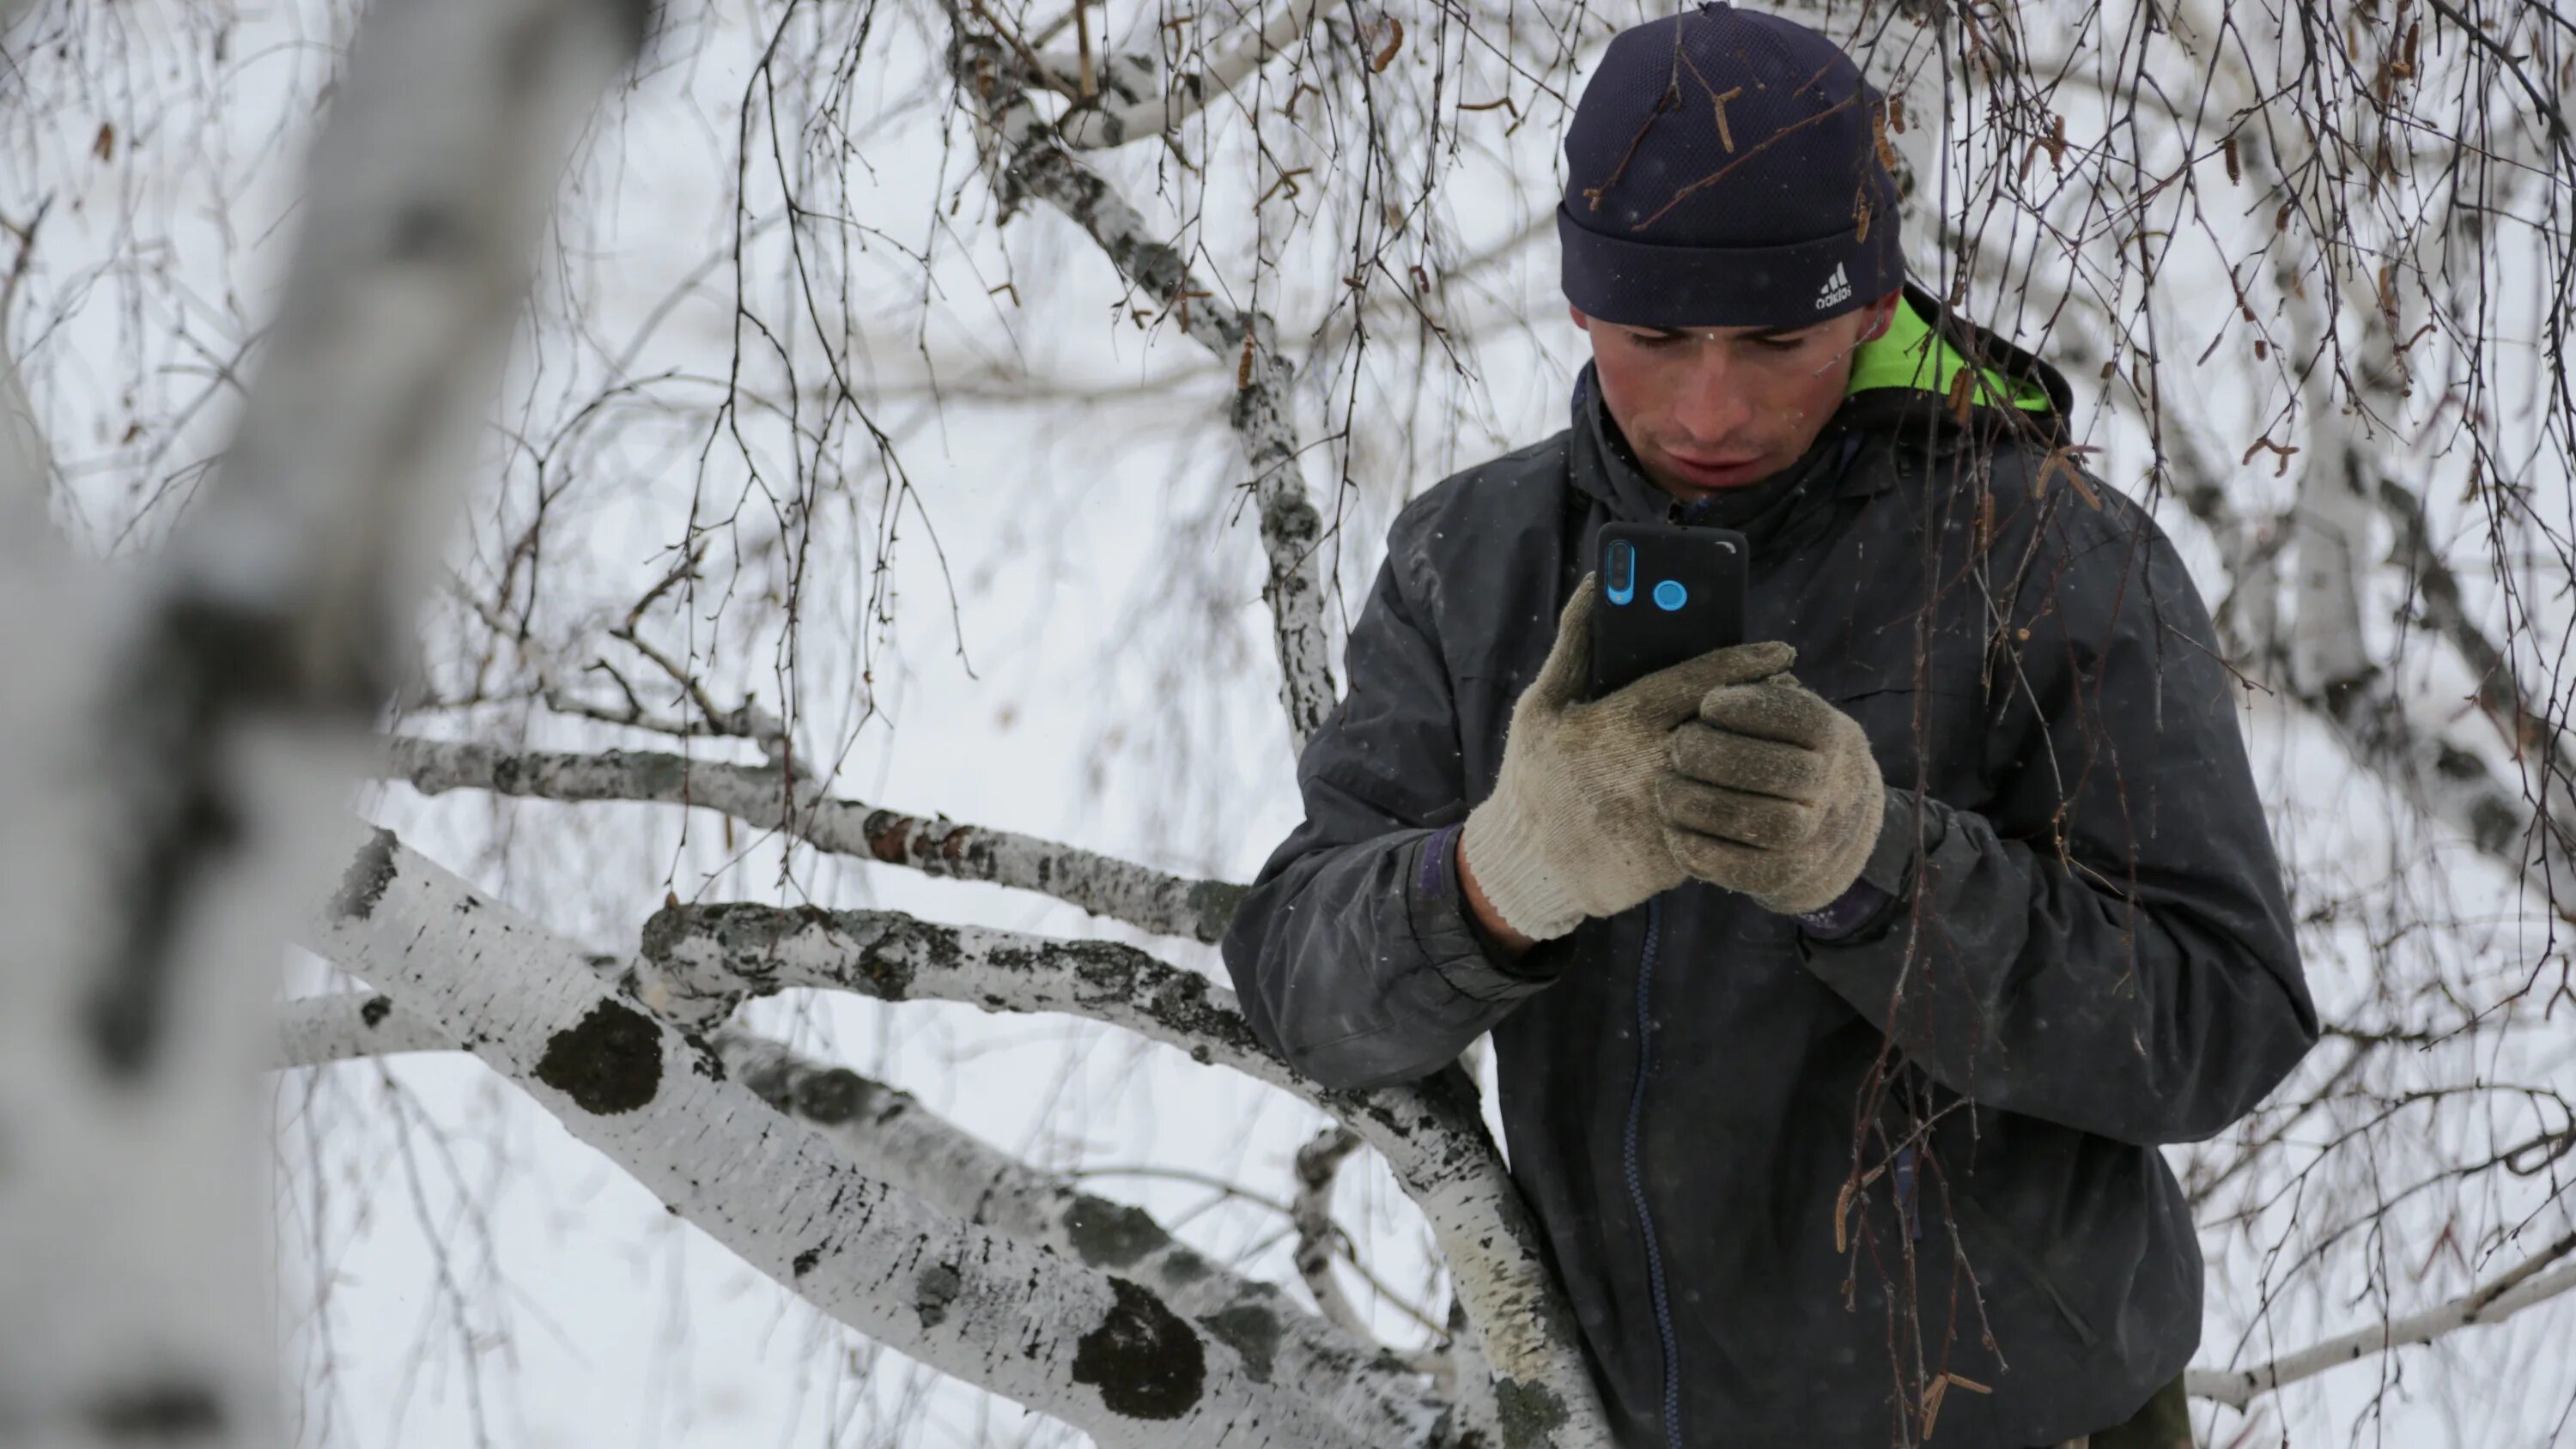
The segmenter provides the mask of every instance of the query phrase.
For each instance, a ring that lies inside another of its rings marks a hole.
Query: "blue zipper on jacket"
[[[1663,1424],[1667,1449],[1680,1449],[1680,1401],[1675,1332],[1655,1228],[1644,1190],[1640,1164],[1639,1133],[1652,1058],[1650,1007],[1652,979],[1657,956],[1660,920],[1660,900],[1648,900],[1646,930],[1640,960],[1637,991],[1638,1065],[1623,1137],[1625,1178],[1632,1204],[1640,1223],[1646,1252],[1651,1299],[1662,1352]]]

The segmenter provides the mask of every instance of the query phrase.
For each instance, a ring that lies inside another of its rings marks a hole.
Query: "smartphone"
[[[1603,527],[1596,542],[1596,587],[1599,593],[1591,624],[1592,693],[1595,699],[1646,675],[1715,649],[1744,642],[1749,578],[1747,542],[1742,534],[1726,529],[1619,523]]]

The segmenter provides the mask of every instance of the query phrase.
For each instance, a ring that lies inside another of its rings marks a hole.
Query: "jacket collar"
[[[1643,473],[1622,441],[1613,436],[1615,426],[1599,396],[1595,364],[1587,361],[1578,374],[1573,387],[1569,458],[1572,478],[1577,486],[1605,504],[1613,516],[1624,522],[1665,522],[1674,498]]]
[[[1600,398],[1595,367],[1588,362],[1578,374],[1573,391],[1569,463],[1574,484],[1602,502],[1616,519],[1628,522],[1721,522],[1742,532],[1757,547],[1791,520],[1807,515],[1823,500],[1878,491],[1889,485],[1882,471],[1850,467],[1861,441],[1843,422],[1839,409],[1806,453],[1781,474],[1751,486],[1750,508],[1723,511],[1722,518],[1696,517],[1642,470]]]

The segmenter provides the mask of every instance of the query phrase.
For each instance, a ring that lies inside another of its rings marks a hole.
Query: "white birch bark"
[[[1055,940],[1009,932],[934,924],[893,912],[800,910],[750,905],[666,907],[645,926],[635,993],[658,1013],[711,1030],[746,997],[800,986],[848,990],[885,1000],[943,999],[996,1011],[1064,1013],[1115,1025],[1301,1096],[1339,1117],[1379,1152],[1433,1229],[1497,1377],[1498,1413],[1506,1444],[1604,1449],[1611,1443],[1572,1321],[1540,1254],[1536,1230],[1486,1134],[1470,1086],[1451,1073],[1412,1086],[1359,1093],[1327,1091],[1293,1073],[1255,1038],[1230,991],[1117,942]]]
[[[1278,0],[1279,12],[1265,24],[1221,47],[1205,66],[1175,77],[1168,90],[1140,101],[1082,107],[1066,115],[1059,132],[1070,145],[1083,149],[1107,149],[1172,130],[1220,97],[1232,94],[1236,87],[1282,53],[1299,44],[1317,21],[1339,9],[1344,0]]]
[[[2338,397],[2334,372],[2336,357],[2324,349],[2333,301],[2322,283],[2289,298],[2293,319],[2291,357],[2304,360],[2306,372],[2299,380],[2299,408],[2305,424],[2299,482],[2292,517],[2294,631],[2288,660],[2290,681],[2302,694],[2330,701],[2363,689],[2379,674],[2363,636],[2359,582],[2372,563],[2369,546],[2376,515],[2362,481],[2365,467],[2363,424],[2349,409],[2364,400]],[[2293,292],[2297,262],[2282,261],[2282,291]]]
[[[563,802],[612,801],[655,802],[716,810],[757,828],[781,830],[819,849],[858,859],[903,865],[937,877],[983,881],[1037,892],[1152,932],[1212,943],[1220,938],[1246,888],[1228,882],[1193,879],[1037,837],[935,817],[919,817],[823,794],[816,785],[768,766],[753,767],[656,752],[555,753],[516,751],[483,744],[396,737],[389,741],[390,772],[426,795],[462,788]]]
[[[2285,694],[2330,723],[2355,762],[2513,874],[2544,901],[2576,866],[2569,823],[2544,813],[2470,745],[2451,740],[2451,723],[2428,715],[2424,701],[2407,696],[2384,671],[2312,685],[2296,680],[2284,659],[2248,659],[2249,672],[2280,686]],[[2167,459],[2176,465],[2186,507],[2229,547],[2227,556],[2246,562],[2236,582],[2240,597],[2256,590],[2268,606],[2269,557],[2259,530],[2235,515],[2221,483],[2192,469],[2188,453],[2177,451]],[[2339,607],[2331,580],[2318,580],[2302,601],[2308,611],[2289,623],[2293,639],[2346,632],[2328,611]],[[2302,527],[2314,533],[2352,528],[2355,522],[2336,497],[2324,518],[2311,517]],[[2318,637],[2308,644],[2309,669],[2326,676],[2343,646]],[[2269,611],[2239,611],[2233,637],[2240,647],[2255,647],[2251,625]],[[2320,556],[2331,550],[2331,542],[2319,543]]]
[[[358,852],[335,898],[308,927],[307,944],[470,1049],[560,1117],[568,1129],[747,1262],[835,1319],[920,1362],[1079,1427],[1104,1445],[1191,1449],[1217,1445],[1349,1449],[1403,1442],[1354,1433],[1304,1386],[1267,1382],[1223,1336],[1184,1317],[1137,1280],[1037,1249],[948,1215],[854,1167],[811,1130],[772,1111],[703,1040],[649,1015],[603,982],[582,953],[378,832]]]
[[[460,1050],[455,1039],[418,1015],[398,1008],[391,997],[378,993],[343,992],[289,999],[278,1005],[275,1054],[267,1064],[274,1069],[306,1068],[376,1056],[416,1052],[450,1052]]]
[[[2519,747],[2531,721],[2498,652],[2461,616],[2455,591],[2422,588],[2432,558],[2411,493],[2384,479],[2390,440],[2367,435],[2362,410],[2382,418],[2401,417],[2403,378],[2395,318],[2367,314],[2344,331],[2357,334],[2345,367],[2355,398],[2336,398],[2323,359],[2312,365],[2302,387],[2308,425],[2292,537],[2297,550],[2295,605],[2288,670],[2293,693],[2332,723],[2357,756],[2397,790],[2505,866],[2563,917],[2572,911],[2558,893],[2576,865],[2576,818],[2559,789],[2534,790],[2529,796],[2499,775],[2478,750],[2449,739],[2456,726],[2447,709],[2413,696],[2371,661],[2362,631],[2359,580],[2377,561],[2367,543],[2379,518],[2388,515],[2411,546],[2398,551],[2399,566],[2413,570],[2422,594],[2442,593],[2450,604],[2449,630],[2466,663],[2483,674],[2481,689]],[[2320,309],[2333,305],[2321,278],[2295,301],[2297,357],[2315,357],[2324,324]],[[2554,757],[2555,732],[2542,722],[2537,762],[2544,771]],[[2419,265],[2441,245],[2443,234],[2429,229],[2417,242]]]
[[[1305,1311],[1274,1285],[1234,1273],[1175,1239],[1143,1210],[1086,1193],[1071,1177],[1034,1169],[932,1113],[909,1095],[840,1067],[819,1063],[749,1033],[725,1027],[711,1039],[736,1077],[775,1106],[812,1124],[856,1163],[949,1215],[986,1226],[1019,1241],[1136,1278],[1182,1314],[1235,1346],[1252,1372],[1294,1386],[1350,1415],[1350,1427],[1372,1443],[1429,1443],[1450,1407],[1394,1356],[1367,1339]]]
[[[2521,662],[2488,635],[2465,607],[2457,577],[2438,549],[2422,498],[2382,470],[2376,480],[2375,495],[2381,514],[2397,536],[2396,558],[2427,626],[2451,643],[2475,680],[2478,698],[2516,753],[2526,754],[2535,768],[2555,775],[2553,795],[2562,815],[2567,809],[2570,786],[2567,740],[2549,705],[2536,706],[2520,683]]]
[[[206,1446],[276,1444],[263,1108],[256,1087],[277,954],[299,902],[327,872],[326,840],[363,751],[363,720],[394,670],[417,579],[436,543],[461,438],[495,378],[553,186],[580,121],[641,36],[634,0],[385,0],[366,15],[313,159],[289,286],[222,474],[129,599],[102,599],[103,576],[0,563],[0,737],[0,1000],[0,1312],[0,1435],[45,1446],[177,1441]]]
[[[1338,1230],[1330,1215],[1331,1198],[1341,1165],[1360,1144],[1360,1139],[1346,1127],[1337,1124],[1326,1129],[1300,1149],[1293,1161],[1299,1189],[1291,1199],[1293,1224],[1297,1234],[1293,1262],[1323,1317],[1351,1334],[1366,1334],[1365,1322],[1332,1273],[1332,1262],[1336,1255]]]
[[[1448,1443],[1473,1424],[1391,1354],[1302,1310],[1275,1285],[1234,1272],[1181,1243],[1144,1211],[1087,1193],[1070,1177],[1033,1168],[931,1112],[908,1094],[854,1072],[810,1059],[774,1041],[728,1026],[709,1039],[733,1077],[771,1106],[810,1125],[862,1171],[954,1218],[989,1228],[1021,1243],[1130,1277],[1236,1350],[1254,1378],[1292,1388],[1347,1417],[1347,1426],[1371,1444]],[[405,1052],[458,1050],[453,1037],[381,994],[343,992],[282,1002],[274,1067],[295,1068]]]
[[[1247,456],[1269,574],[1263,594],[1271,610],[1282,679],[1280,697],[1299,751],[1337,703],[1316,553],[1322,534],[1321,518],[1305,489],[1295,428],[1292,369],[1262,316],[1214,305],[1212,291],[1192,276],[1178,251],[1152,235],[1140,213],[1063,146],[1023,93],[1030,79],[992,41],[960,36],[957,78],[979,107],[979,145],[1007,205],[1025,193],[1049,202],[1089,234],[1146,301],[1167,305],[1187,336],[1236,370],[1239,384],[1229,418]]]

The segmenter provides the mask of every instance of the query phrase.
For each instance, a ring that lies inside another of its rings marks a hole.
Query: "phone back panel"
[[[1594,571],[1599,594],[1591,624],[1592,696],[1597,698],[1641,677],[1715,649],[1744,642],[1749,571],[1746,539],[1734,530],[1620,522],[1603,527],[1597,539]]]

